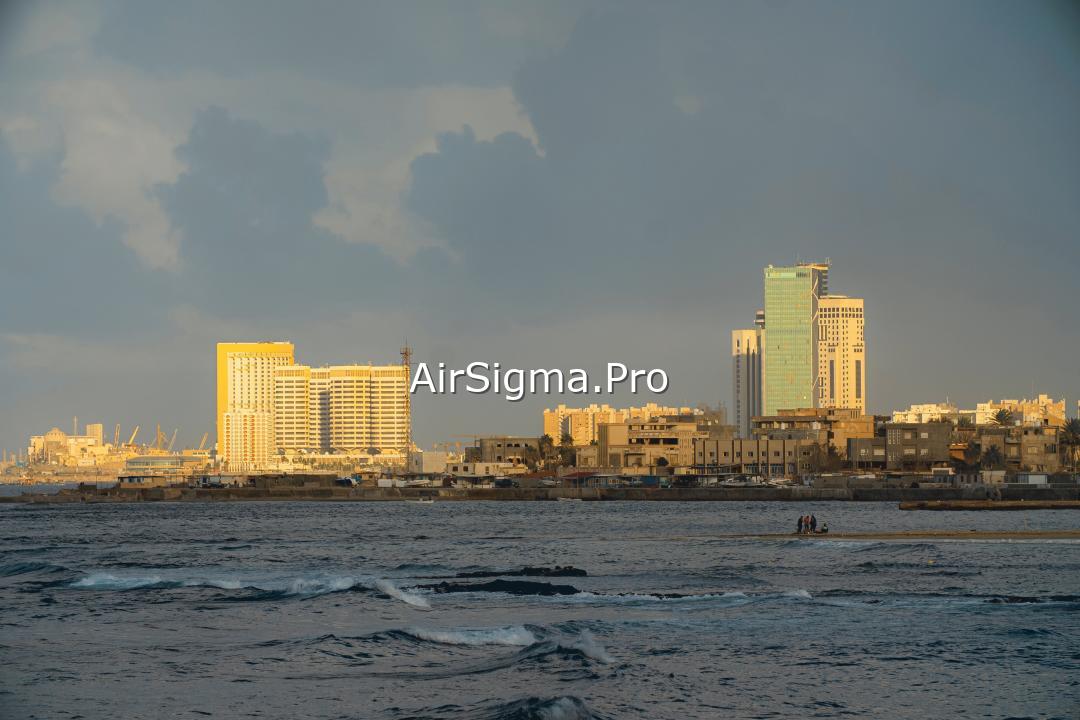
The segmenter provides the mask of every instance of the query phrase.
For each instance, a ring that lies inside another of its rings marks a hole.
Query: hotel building
[[[376,366],[370,365],[348,365],[317,368],[301,365],[277,367],[274,379],[274,426],[277,452],[284,453],[301,451],[347,453],[365,453],[373,448],[382,453],[404,451],[408,440],[409,415],[408,392],[408,367],[401,365]]]
[[[293,364],[294,346],[287,342],[251,342],[247,343],[218,343],[216,354],[217,376],[217,452],[224,468],[233,472],[263,468],[276,453],[273,416],[274,410],[274,380],[276,368]]]

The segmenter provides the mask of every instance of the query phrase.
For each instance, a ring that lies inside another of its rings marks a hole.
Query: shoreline
[[[319,486],[292,486],[201,488],[175,487],[90,487],[85,485],[52,493],[28,493],[0,497],[0,504],[69,504],[169,502],[410,502],[418,506],[447,503],[486,501],[503,502],[609,502],[630,501],[677,502],[896,502],[902,511],[965,511],[1080,510],[1080,488],[1073,486],[1050,487],[1008,486],[994,488],[997,499],[987,499],[988,490],[983,487],[961,488],[818,488],[807,486],[792,486],[776,488],[530,488],[494,488],[472,489],[438,488],[394,488]],[[416,503],[421,499],[432,499],[431,503]]]

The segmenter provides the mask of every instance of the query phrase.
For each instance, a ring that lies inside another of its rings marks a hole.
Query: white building
[[[913,404],[906,410],[894,411],[892,415],[892,423],[918,423],[939,422],[945,420],[955,423],[959,422],[960,417],[965,415],[970,417],[974,414],[969,411],[961,411],[956,406],[949,403],[929,403],[925,404]]]

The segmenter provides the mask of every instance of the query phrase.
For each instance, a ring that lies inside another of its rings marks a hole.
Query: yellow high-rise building
[[[274,436],[274,372],[277,367],[294,364],[294,345],[287,342],[226,342],[217,344],[216,358],[217,376],[216,416],[217,420],[217,453],[226,470],[256,470],[264,467],[276,453],[276,440]]]
[[[867,385],[864,313],[864,299],[830,295],[818,298],[818,359],[817,408],[848,408],[858,410],[860,414],[865,414],[867,403]]]

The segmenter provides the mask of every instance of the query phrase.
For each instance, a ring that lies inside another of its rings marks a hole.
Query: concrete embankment
[[[1000,511],[1069,509],[1080,510],[1080,500],[1035,499],[1029,500],[1022,499],[1009,500],[929,500],[902,502],[900,506],[900,510],[966,511],[979,510]]]
[[[55,494],[25,494],[12,497],[0,497],[0,502],[27,503],[213,502],[230,501],[343,501],[376,502],[414,500],[424,497],[433,497],[438,501],[553,501],[561,499],[592,501],[832,501],[902,502],[914,504],[910,509],[924,509],[919,503],[970,501],[983,505],[940,509],[994,509],[996,502],[1021,501],[1022,509],[1037,509],[1032,502],[1080,501],[1080,487],[1006,486],[996,489],[1002,500],[986,500],[986,488],[818,488],[802,486],[771,488],[585,488],[495,488],[473,489],[438,488],[354,488],[331,486],[299,486],[294,487],[190,488],[113,488],[65,490]]]

